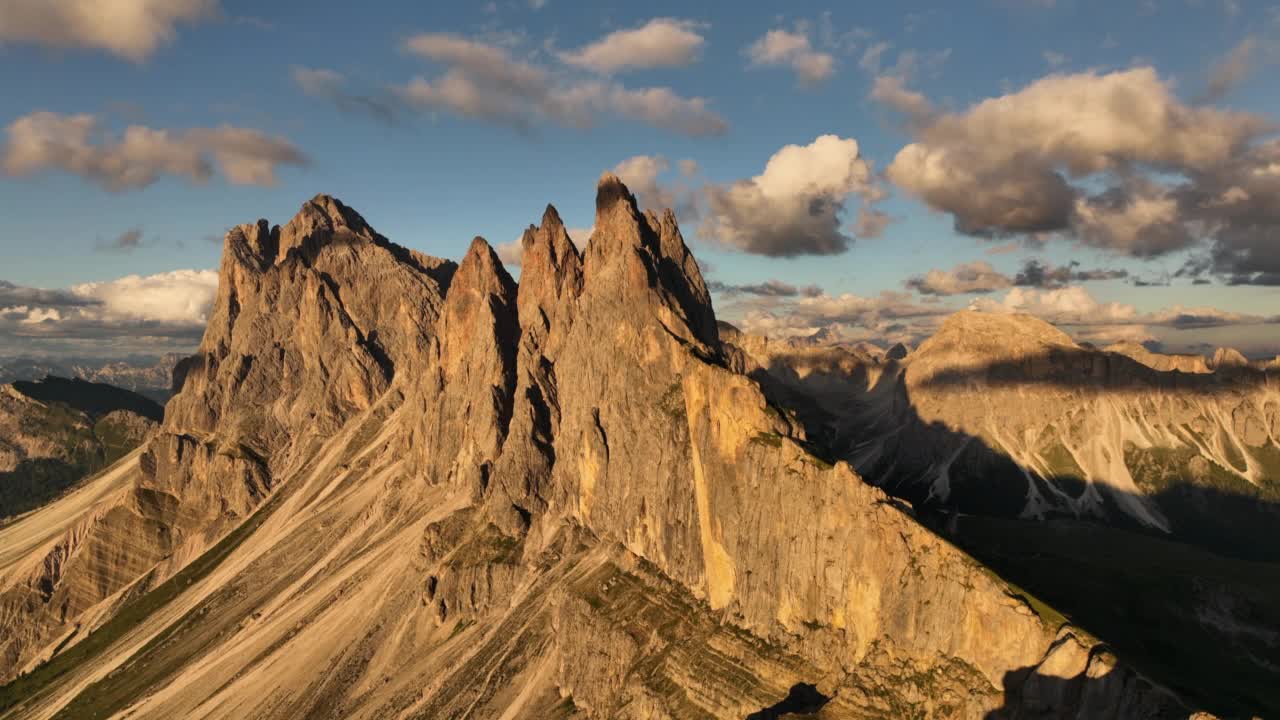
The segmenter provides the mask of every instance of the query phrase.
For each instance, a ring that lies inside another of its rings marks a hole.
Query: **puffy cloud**
[[[849,294],[831,295],[821,292],[801,292],[797,298],[772,296],[731,304],[725,308],[725,316],[748,332],[776,337],[808,337],[821,330],[827,330],[846,340],[874,338],[891,342],[901,341],[915,344],[934,330],[942,317],[952,311],[941,306],[916,304],[908,293],[886,292],[870,297]]]
[[[970,308],[990,312],[1009,312],[1028,313],[1061,327],[1079,340],[1101,343],[1129,340],[1145,342],[1155,339],[1154,330],[1181,331],[1264,323],[1265,318],[1208,307],[1186,307],[1178,305],[1148,313],[1140,313],[1133,305],[1116,302],[1099,302],[1080,285],[1048,290],[1014,287],[1003,299],[977,298],[970,303]]]
[[[685,66],[695,62],[705,40],[697,31],[699,25],[693,21],[668,18],[655,18],[637,28],[615,31],[597,41],[577,50],[562,52],[557,55],[565,63],[603,74],[610,74],[631,69],[638,69]]]
[[[750,253],[776,257],[843,253],[853,240],[842,227],[840,215],[851,195],[860,197],[864,214],[874,212],[870,205],[884,196],[870,163],[861,156],[857,141],[824,134],[807,146],[787,145],[771,157],[760,175],[728,185],[708,185],[704,190],[706,213],[699,229],[700,235],[726,246]],[[873,228],[877,223],[873,220],[866,225]]]
[[[1150,67],[1106,74],[1088,73],[1048,76],[1014,93],[982,102],[962,112],[939,114],[911,127],[916,139],[901,150],[886,171],[889,179],[937,210],[951,215],[959,232],[981,236],[1065,237],[1120,254],[1146,258],[1208,244],[1209,271],[1245,282],[1262,282],[1280,271],[1280,246],[1270,240],[1280,229],[1280,140],[1262,140],[1279,126],[1258,115],[1182,103]]]
[[[109,320],[156,322],[202,328],[207,320],[207,314],[216,294],[218,279],[217,271],[210,270],[177,270],[148,276],[130,275],[111,281],[86,283],[72,286],[71,290],[74,294],[97,301],[100,305],[102,318]]]
[[[1034,315],[1052,323],[1071,325],[1116,324],[1135,324],[1139,318],[1135,306],[1116,302],[1099,302],[1084,288],[1078,285],[1060,288],[1045,290],[1014,287],[1002,299],[976,298],[970,303],[970,308],[989,312],[1019,312]]]
[[[925,295],[947,296],[951,295],[975,293],[988,293],[1009,287],[1014,283],[1010,278],[997,270],[987,261],[975,261],[957,265],[949,270],[931,270],[923,275],[913,276],[905,282],[906,287]]]
[[[791,68],[800,82],[805,85],[814,85],[827,79],[833,74],[835,66],[835,57],[829,53],[818,51],[812,46],[806,26],[797,26],[795,30],[777,29],[770,30],[747,48],[746,54],[753,66],[783,66]]]
[[[503,264],[509,268],[522,265],[524,247],[520,237],[512,241],[504,243],[500,243],[494,248],[496,253]]]
[[[91,342],[95,351],[116,348],[123,352],[142,349],[188,351],[201,337],[217,288],[217,272],[210,270],[179,270],[147,276],[132,275],[110,281],[79,284],[65,290],[46,290],[22,287],[0,281],[0,337],[9,347],[41,350],[79,349]]]
[[[215,17],[218,11],[218,0],[0,0],[0,43],[31,43],[60,48],[83,48],[100,49],[134,61],[143,61],[160,46],[172,40],[177,24]]]
[[[173,175],[198,183],[208,182],[215,166],[231,184],[274,185],[276,167],[283,165],[301,166],[307,163],[307,157],[286,139],[265,135],[259,131],[225,125],[214,128],[198,128],[174,131],[130,125],[119,138],[102,132],[96,117],[87,114],[65,115],[41,111],[18,118],[7,127],[8,140],[3,157],[4,172],[12,176],[23,176],[54,169],[76,174],[111,191],[122,191],[141,188],[153,183],[163,175]]]
[[[419,77],[398,90],[403,101],[420,108],[444,110],[467,117],[525,128],[543,120],[577,128],[590,128],[601,114],[611,114],[692,136],[718,135],[727,131],[727,123],[709,108],[705,98],[686,98],[665,87],[630,88],[616,82],[596,80],[565,81],[541,67],[514,59],[506,49],[455,35],[440,33],[426,33],[409,38],[404,47],[411,53],[447,66],[443,74],[431,80]]]
[[[333,70],[295,66],[291,68],[291,77],[294,82],[305,95],[331,102],[342,111],[367,115],[385,124],[395,124],[405,108],[396,95],[384,92],[372,93],[351,92],[348,88],[347,77]]]

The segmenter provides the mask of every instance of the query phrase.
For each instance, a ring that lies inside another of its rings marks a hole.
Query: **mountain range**
[[[1264,533],[1277,477],[1277,375],[1219,358],[1211,372],[1168,371],[1121,352],[1087,348],[1033,318],[960,313],[920,347],[883,352],[754,338],[717,322],[707,286],[671,212],[642,211],[621,181],[606,174],[597,187],[594,232],[583,250],[573,245],[554,207],[524,233],[519,283],[480,237],[457,264],[396,246],[336,198],[316,195],[286,225],[242,224],[226,234],[217,295],[199,351],[178,363],[161,425],[144,445],[72,491],[0,529],[0,717],[263,718],[1200,718],[1276,711],[1276,559]]]
[[[101,384],[107,384],[141,394],[163,405],[172,394],[172,372],[175,366],[184,356],[170,353],[159,356],[139,356],[120,359],[108,359],[81,357],[28,357],[24,356],[0,358],[0,383],[12,383],[18,381],[37,381],[49,376],[78,379]]]

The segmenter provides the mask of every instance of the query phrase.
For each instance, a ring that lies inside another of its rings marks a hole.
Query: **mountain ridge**
[[[6,676],[25,666],[30,689],[10,704],[7,717],[129,712],[134,717],[447,716],[742,717],[776,704],[805,682],[827,697],[827,717],[876,717],[895,714],[966,717],[1047,702],[1113,717],[1186,717],[1182,701],[1118,661],[1094,638],[917,523],[910,510],[862,480],[848,464],[814,457],[802,422],[770,402],[721,341],[705,283],[671,213],[642,212],[626,186],[609,174],[599,180],[595,232],[579,254],[552,207],[522,238],[527,258],[516,286],[487,242],[477,238],[457,267],[396,249],[336,201],[316,200],[281,229],[260,221],[228,232],[217,299],[199,352],[182,365],[181,384],[149,449],[117,466],[110,496],[70,522],[74,529],[0,565],[0,620],[8,628],[40,618],[24,646],[8,646]],[[128,564],[84,551],[129,540]],[[51,553],[65,558],[55,576],[31,569]],[[32,527],[64,511],[56,505],[30,518]],[[147,541],[139,523],[166,538]]]

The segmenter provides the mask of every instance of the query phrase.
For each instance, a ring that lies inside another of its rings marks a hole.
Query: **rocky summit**
[[[948,470],[973,442],[929,436],[940,423],[986,440],[1036,472],[1018,493],[999,496],[1013,516],[1115,508],[1146,527],[1173,528],[1177,517],[1127,485],[1094,489],[1098,467],[1122,461],[1120,436],[1180,442],[1214,458],[1276,436],[1275,419],[1241,390],[1236,405],[1211,405],[1198,384],[1186,402],[1158,393],[1138,410],[1176,409],[1193,434],[1117,405],[1101,388],[1134,395],[1178,383],[1123,355],[1085,352],[1056,330],[1024,320],[965,314],[915,351],[843,355],[819,346],[778,348],[718,326],[704,280],[671,211],[644,213],[619,179],[606,174],[598,185],[594,231],[585,248],[574,247],[554,207],[524,233],[519,283],[480,237],[457,264],[400,248],[334,197],[317,196],[282,228],[262,221],[233,228],[225,237],[217,298],[197,354],[180,362],[161,426],[144,446],[72,492],[0,529],[0,701],[0,716],[11,718],[1183,718],[1219,708],[1205,687],[1175,685],[989,566],[912,508],[982,490]],[[1042,381],[1043,403],[1105,423],[1099,433],[1005,396],[1019,372]],[[1083,492],[1049,486],[1051,460],[1075,458],[1087,487]],[[1259,473],[1248,459],[1235,474],[1251,483]],[[990,341],[1006,328],[1018,342]]]

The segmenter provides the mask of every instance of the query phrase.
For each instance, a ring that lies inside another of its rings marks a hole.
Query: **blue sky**
[[[283,224],[308,197],[323,191],[345,200],[391,240],[436,255],[458,258],[474,235],[508,244],[552,202],[572,228],[590,226],[595,178],[631,157],[663,158],[669,167],[653,186],[689,203],[681,218],[687,239],[725,291],[718,298],[720,313],[763,330],[798,334],[835,321],[852,337],[920,336],[937,322],[922,318],[975,303],[1031,311],[1072,325],[1082,339],[1157,339],[1176,349],[1229,341],[1257,354],[1280,350],[1280,325],[1260,323],[1280,313],[1280,289],[1265,278],[1259,247],[1279,254],[1276,226],[1263,223],[1265,237],[1249,263],[1216,264],[1193,285],[1190,276],[1169,280],[1190,258],[1205,257],[1214,241],[1196,237],[1154,254],[1112,237],[1085,241],[1080,212],[1051,232],[1029,233],[1003,225],[970,235],[955,231],[959,210],[912,181],[896,182],[883,174],[906,144],[939,138],[934,118],[965,113],[983,100],[1014,94],[1050,76],[1097,78],[1148,66],[1180,106],[1280,119],[1280,97],[1270,89],[1280,12],[1261,1],[1181,0],[1118,3],[1084,0],[993,0],[969,3],[569,3],[564,0],[473,3],[371,2],[354,9],[346,3],[177,0],[162,12],[152,0],[116,0],[123,15],[160,19],[155,37],[112,38],[111,29],[50,30],[48,15],[69,0],[0,0],[0,119],[13,151],[13,124],[38,112],[93,116],[92,143],[109,143],[133,124],[179,136],[190,129],[233,126],[285,143],[308,159],[303,167],[283,162],[271,168],[273,180],[234,181],[216,169],[201,183],[165,168],[151,181],[113,189],[73,162],[46,159],[0,174],[0,279],[21,288],[72,288],[88,282],[124,333],[149,304],[111,294],[119,277],[216,268],[225,228],[261,217]],[[598,83],[634,90],[664,87],[682,101],[701,97],[704,112],[724,122],[723,132],[663,127],[608,106],[589,115],[591,128],[535,116],[520,128],[511,119],[462,114],[446,103],[409,101],[404,91],[416,76],[435,88],[453,65],[441,51],[413,52],[409,43],[425,34],[500,50],[513,63],[535,68],[559,87]],[[831,255],[777,250],[762,255],[742,220],[733,241],[708,230],[714,190],[761,174],[770,158],[786,145],[808,146],[823,134],[856,140],[858,157],[873,173],[857,190],[829,192],[849,250]],[[640,61],[608,73],[568,62],[563,55],[662,19],[699,39],[686,58]],[[1127,162],[1155,159],[1145,171],[1157,182],[1188,171],[1164,154],[1118,148],[1107,171],[1069,180],[1082,196],[1131,183]],[[818,81],[804,81],[786,59],[754,63],[751,48],[771,30],[785,31],[829,63]],[[921,292],[908,278],[980,261],[1003,277],[969,292]],[[1112,278],[1031,287],[1013,280],[1032,258],[1049,266],[1111,270]],[[915,123],[894,103],[870,96],[876,80],[890,76],[931,103],[934,115]],[[892,219],[877,237],[855,238],[851,228],[864,201]],[[1239,67],[1218,97],[1197,106],[1218,69],[1244,46]],[[1212,308],[1221,315],[1181,324],[1154,317],[1173,306]],[[356,95],[394,104],[392,124],[350,106]],[[56,349],[33,332],[8,335],[0,326],[0,340],[15,348]],[[778,296],[743,290],[770,280],[822,290]],[[304,86],[298,72],[322,72],[343,80],[331,94]],[[866,301],[854,311],[815,312],[815,304],[847,296]],[[1257,148],[1274,138],[1266,128],[1247,136]],[[698,173],[683,177],[677,163],[696,160]],[[158,319],[196,324],[196,314]],[[137,241],[111,246],[133,229]],[[76,341],[71,329],[48,334]]]

